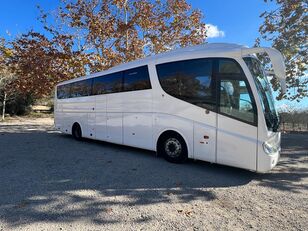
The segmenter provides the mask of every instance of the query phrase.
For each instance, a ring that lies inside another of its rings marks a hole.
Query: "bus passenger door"
[[[218,109],[217,134],[217,163],[243,168],[251,170],[256,170],[257,133],[257,124],[256,107],[247,79],[240,75],[220,75],[218,83],[219,88],[218,101],[219,105]]]

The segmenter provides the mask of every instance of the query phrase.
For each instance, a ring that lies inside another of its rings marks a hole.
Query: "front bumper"
[[[257,172],[261,172],[262,173],[267,172],[274,168],[277,164],[280,158],[280,151],[277,152],[273,154],[269,155],[264,154],[260,160],[258,161]]]

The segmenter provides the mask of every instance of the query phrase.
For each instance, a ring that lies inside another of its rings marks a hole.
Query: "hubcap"
[[[177,157],[181,154],[182,150],[182,146],[180,142],[180,141],[175,138],[169,138],[165,143],[165,152],[166,152],[168,156],[173,157]]]

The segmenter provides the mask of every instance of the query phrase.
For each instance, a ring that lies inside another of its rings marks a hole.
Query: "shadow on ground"
[[[171,164],[156,156],[154,152],[146,151],[102,142],[87,140],[78,143],[69,136],[60,134],[52,130],[45,130],[40,126],[24,125],[22,129],[18,126],[8,126],[0,128],[0,219],[12,227],[22,225],[27,223],[44,221],[49,222],[66,222],[81,219],[88,219],[92,222],[99,223],[115,223],[120,221],[115,218],[108,217],[109,206],[129,206],[168,202],[175,200],[182,202],[187,202],[199,199],[210,201],[217,199],[213,188],[223,188],[247,185],[251,180],[258,180],[262,186],[275,188],[279,190],[291,190],[295,191],[306,186],[297,184],[303,177],[307,177],[307,166],[290,171],[297,161],[301,161],[307,153],[304,145],[303,152],[292,154],[292,150],[301,150],[302,145],[307,143],[307,135],[304,139],[303,144],[295,141],[285,148],[284,157],[276,172],[260,175],[244,170],[201,162],[190,161],[184,165]],[[101,216],[101,212],[106,213],[106,217]],[[125,197],[125,200],[118,200]]]

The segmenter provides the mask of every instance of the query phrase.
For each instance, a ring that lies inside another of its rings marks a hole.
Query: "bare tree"
[[[4,120],[5,118],[6,108],[7,102],[8,102],[16,98],[17,93],[18,95],[17,91],[14,91],[13,87],[13,83],[15,79],[15,76],[7,69],[9,68],[5,68],[0,70],[0,97],[1,101],[0,105],[2,106],[2,110],[1,119]]]
[[[7,61],[8,58],[12,55],[11,50],[6,47],[5,39],[1,38],[0,39],[0,101],[0,105],[2,108],[1,118],[3,121],[5,117],[6,107],[7,102],[14,98],[14,96],[16,93],[13,88],[13,82],[15,78],[13,74],[9,69]]]

